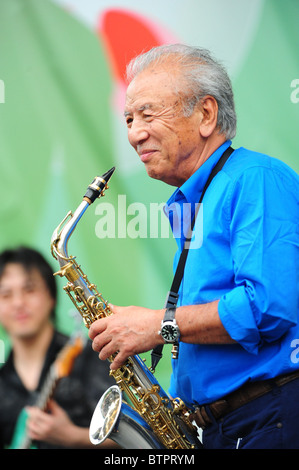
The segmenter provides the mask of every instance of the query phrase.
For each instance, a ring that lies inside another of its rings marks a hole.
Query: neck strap
[[[183,276],[188,253],[191,240],[192,240],[193,231],[197,214],[206,191],[211,182],[216,175],[222,168],[234,149],[230,145],[224,152],[214,167],[209,176],[203,190],[188,232],[187,236],[185,240],[183,249],[181,253],[171,287],[167,297],[165,308],[176,308],[178,299],[179,297],[178,293]],[[163,345],[158,345],[153,349],[151,354],[152,360],[152,370],[156,370],[155,369],[158,363],[162,356]]]

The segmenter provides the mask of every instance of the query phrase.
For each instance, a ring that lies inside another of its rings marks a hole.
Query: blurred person
[[[28,417],[22,430],[19,443],[26,434],[35,448],[84,448],[93,447],[89,440],[89,423],[96,404],[104,391],[115,382],[109,375],[109,365],[105,362],[99,363],[97,356],[92,349],[89,339],[75,359],[69,374],[59,380],[45,411],[35,406],[46,381],[49,377],[49,371],[63,350],[70,342],[68,337],[55,329],[55,310],[57,299],[56,282],[51,267],[41,254],[33,249],[25,247],[15,249],[7,249],[0,254],[0,323],[10,337],[11,351],[7,360],[0,370],[0,448],[9,447],[13,441],[19,416],[25,408]],[[113,442],[108,439],[100,447],[114,446]]]

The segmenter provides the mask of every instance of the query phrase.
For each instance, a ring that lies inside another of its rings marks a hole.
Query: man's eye
[[[131,124],[132,124],[133,120],[131,117],[127,117],[126,119],[126,123],[129,128]]]
[[[11,292],[7,291],[3,291],[5,290],[1,291],[0,292],[0,298],[5,299],[9,299],[11,296]]]
[[[36,292],[37,288],[34,286],[27,286],[26,288],[25,286],[24,292],[27,293],[31,294],[32,293]]]

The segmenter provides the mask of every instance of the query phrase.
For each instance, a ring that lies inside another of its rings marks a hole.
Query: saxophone
[[[89,436],[92,443],[96,445],[104,441],[108,436],[123,448],[164,449],[192,449],[201,447],[195,428],[189,419],[190,412],[181,399],[170,399],[161,387],[151,371],[145,365],[139,356],[128,357],[125,364],[118,369],[110,372],[117,383],[105,392],[99,401],[94,411],[89,430]],[[107,302],[98,291],[95,285],[90,282],[73,256],[68,256],[67,245],[70,237],[79,221],[87,209],[94,200],[103,196],[115,168],[114,167],[100,177],[96,177],[88,187],[81,203],[73,214],[71,210],[54,231],[51,240],[51,251],[54,258],[59,262],[60,270],[54,274],[66,278],[68,282],[64,289],[79,312],[87,329],[94,321],[108,316],[112,314]]]

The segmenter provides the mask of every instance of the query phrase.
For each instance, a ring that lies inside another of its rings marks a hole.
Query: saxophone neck
[[[58,260],[61,264],[65,264],[70,258],[67,251],[67,244],[69,239],[77,224],[89,206],[98,198],[104,195],[105,190],[108,189],[108,183],[115,170],[115,166],[99,177],[95,177],[92,182],[88,187],[82,201],[74,213],[70,211],[54,231],[51,238],[51,252],[54,258]]]

